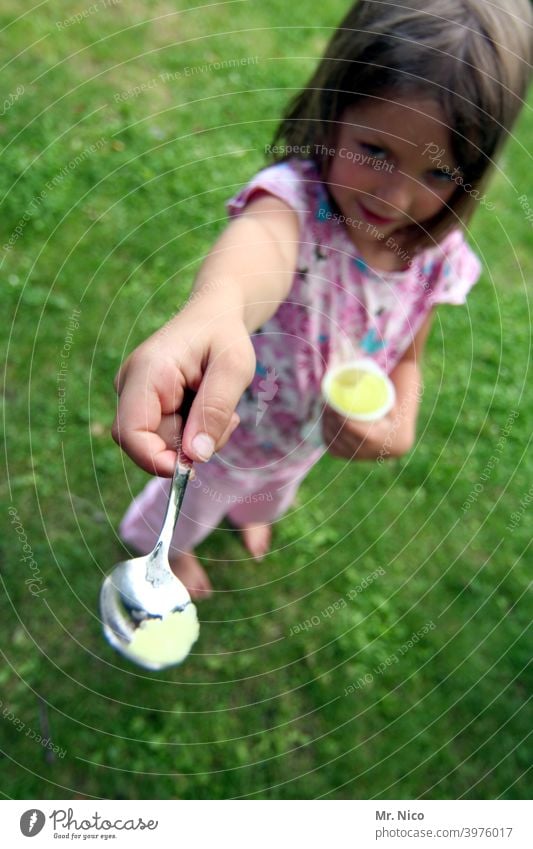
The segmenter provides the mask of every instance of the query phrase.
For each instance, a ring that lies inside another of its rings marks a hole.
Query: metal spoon
[[[163,526],[158,540],[151,554],[118,563],[104,580],[100,595],[100,607],[104,634],[111,645],[129,659],[148,669],[157,670],[182,662],[188,654],[199,633],[199,626],[195,607],[185,586],[171,571],[168,555],[174,530],[185,491],[191,472],[190,462],[179,449]]]

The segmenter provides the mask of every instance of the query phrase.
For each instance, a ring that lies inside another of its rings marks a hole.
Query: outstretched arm
[[[273,314],[289,292],[296,267],[299,238],[299,222],[296,214],[288,205],[270,195],[262,194],[253,199],[239,217],[231,221],[206,258],[197,276],[192,295],[185,308],[135,350],[120,367],[115,383],[119,398],[117,413],[112,432],[114,438],[140,467],[156,475],[171,476],[175,462],[175,440],[181,429],[180,410],[186,389],[196,392],[182,437],[182,448],[192,460],[205,461],[226,442],[238,423],[235,407],[254,374],[256,360],[249,335]]]

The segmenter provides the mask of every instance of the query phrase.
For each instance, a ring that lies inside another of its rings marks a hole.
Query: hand
[[[333,456],[348,459],[374,459],[400,456],[410,450],[412,439],[409,435],[410,422],[394,414],[394,410],[376,422],[361,422],[349,419],[340,415],[331,408],[326,406],[322,420],[322,429],[323,437],[329,453]]]
[[[175,447],[180,434],[183,451],[192,460],[205,461],[225,444],[239,423],[235,408],[245,388],[252,380],[255,369],[255,356],[251,340],[242,320],[230,316],[221,321],[216,319],[216,310],[201,313],[190,310],[181,313],[137,348],[122,365],[114,382],[119,396],[118,410],[112,430],[113,438],[143,470],[162,476],[172,476],[176,459]],[[186,388],[196,392],[183,433],[180,411]]]

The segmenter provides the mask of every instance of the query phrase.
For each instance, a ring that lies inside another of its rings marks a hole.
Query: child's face
[[[450,135],[438,103],[428,99],[407,98],[397,101],[364,101],[346,109],[342,116],[335,153],[327,178],[328,188],[343,216],[357,223],[348,228],[355,245],[380,241],[410,224],[428,221],[450,200],[457,187],[457,170],[454,180],[453,172],[456,164],[450,151]]]

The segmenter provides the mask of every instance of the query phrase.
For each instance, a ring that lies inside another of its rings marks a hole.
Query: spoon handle
[[[168,563],[168,555],[174,530],[176,525],[186,488],[192,469],[191,461],[182,453],[181,445],[178,445],[176,464],[172,480],[166,512],[161,531],[155,547],[150,555],[146,571],[146,579],[157,587],[173,576]]]
[[[177,459],[169,495],[169,499],[165,516],[159,539],[162,544],[161,551],[168,555],[173,534],[177,521],[188,481],[192,470],[192,466],[179,447],[177,451]]]

